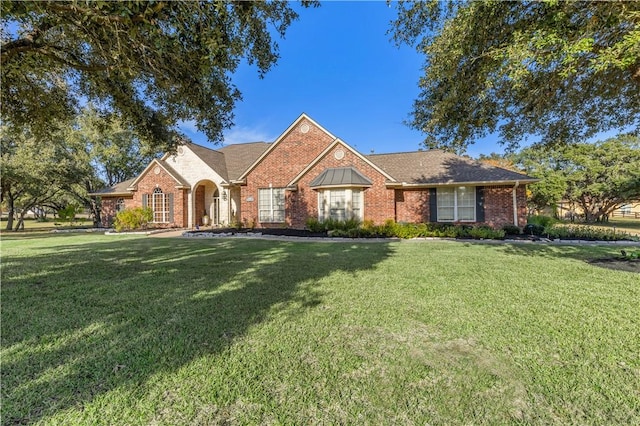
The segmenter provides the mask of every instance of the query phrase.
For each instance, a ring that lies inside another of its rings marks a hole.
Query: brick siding
[[[285,212],[285,223],[274,224],[258,222],[258,189],[271,187],[278,188],[285,187],[303,170],[311,163],[317,161],[318,156],[333,142],[332,138],[323,131],[305,120],[292,129],[256,167],[247,175],[247,184],[241,188],[241,215],[244,224],[253,224],[258,227],[285,226],[297,228],[304,228],[307,218],[318,216],[318,192],[309,187],[309,183],[327,168],[340,167],[354,167],[372,181],[372,187],[364,189],[364,218],[380,223],[394,216],[394,192],[385,188],[385,177],[370,165],[341,144],[337,144],[332,150],[324,155],[298,182],[296,191],[286,191]],[[341,160],[336,159],[334,153],[340,148],[345,154]],[[306,123],[310,128],[307,133],[302,133],[299,128]],[[252,198],[252,202],[246,200]]]

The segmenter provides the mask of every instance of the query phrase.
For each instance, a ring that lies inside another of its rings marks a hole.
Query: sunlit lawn
[[[616,248],[485,244],[457,242],[319,243],[237,239],[184,239],[87,235],[49,235],[44,238],[2,236],[2,424],[38,422],[45,424],[368,424],[640,424],[640,274],[602,269],[583,260],[616,254]]]

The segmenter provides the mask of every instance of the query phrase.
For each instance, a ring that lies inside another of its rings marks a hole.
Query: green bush
[[[570,225],[556,224],[545,230],[545,234],[554,239],[580,239],[604,241],[627,240],[637,240],[637,237],[625,232],[617,231],[613,229],[609,229],[596,227],[576,225]]]
[[[64,208],[57,211],[59,219],[63,222],[67,222],[71,224],[75,221],[76,215],[80,212],[81,208],[78,206],[70,204]]]
[[[148,223],[153,220],[153,212],[151,208],[147,207],[147,208],[138,207],[136,208],[128,208],[118,213],[117,214],[114,223],[114,227],[117,232],[140,229],[145,229]]]
[[[558,222],[555,218],[549,216],[539,215],[535,215],[531,216],[528,216],[527,220],[527,224],[538,225],[543,227],[544,228],[548,228]]]
[[[504,225],[502,228],[506,235],[518,235],[521,233],[521,229],[517,226],[513,225]]]
[[[468,232],[469,237],[476,239],[503,239],[505,236],[505,230],[496,230],[490,227],[486,226],[478,226],[471,228]]]
[[[324,224],[314,217],[311,217],[306,220],[306,229],[307,229],[312,232],[324,232],[325,228]]]

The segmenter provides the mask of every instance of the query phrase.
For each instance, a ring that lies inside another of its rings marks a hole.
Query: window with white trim
[[[437,189],[437,220],[444,222],[450,221],[475,222],[476,218],[476,194],[475,187],[465,186],[459,187],[445,187]]]
[[[159,188],[155,188],[152,194],[151,207],[153,211],[153,222],[158,223],[169,223],[169,199],[167,195]]]
[[[320,190],[318,193],[318,217],[321,222],[329,218],[342,221],[354,218],[363,220],[363,204],[362,189],[357,189],[348,188],[346,189],[332,189]]]
[[[258,190],[258,199],[259,221],[262,222],[280,223],[285,221],[285,188],[266,188]]]

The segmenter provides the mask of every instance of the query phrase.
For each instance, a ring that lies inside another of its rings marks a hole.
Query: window
[[[348,219],[355,218],[362,220],[363,204],[362,189],[334,189],[319,191],[318,196],[318,210],[319,220],[323,221],[328,218],[343,221]]]
[[[329,207],[330,211],[330,216],[332,219],[344,221],[346,217],[346,207],[345,190],[336,190],[332,191],[329,191],[329,195],[330,203]]]
[[[116,212],[120,212],[125,210],[125,202],[123,198],[118,198],[116,201],[116,207],[115,205]]]
[[[258,190],[258,197],[259,219],[260,222],[285,222],[285,195],[284,188],[267,188]]]
[[[472,222],[476,221],[476,194],[475,187],[452,187],[448,188],[437,188],[437,221],[465,221]]]
[[[165,223],[169,222],[169,198],[160,188],[156,188],[153,192],[152,197],[152,201],[151,205],[153,212],[153,222],[158,223]]]

